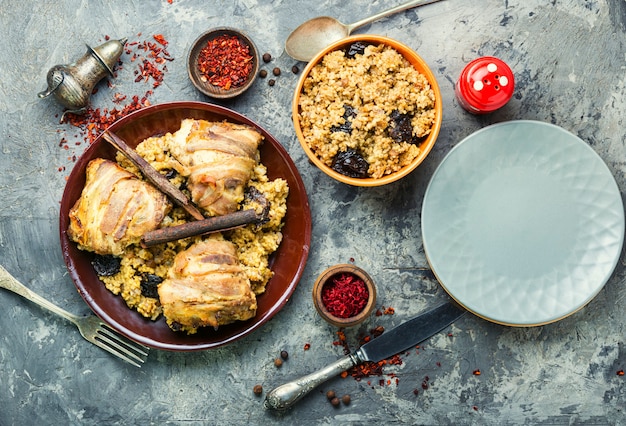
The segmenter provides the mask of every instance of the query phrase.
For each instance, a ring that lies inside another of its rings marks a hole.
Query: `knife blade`
[[[445,328],[462,316],[466,311],[454,302],[448,302],[428,311],[424,312],[386,332],[380,336],[363,345],[353,353],[346,356],[318,371],[277,387],[268,392],[264,404],[266,409],[282,411],[291,407],[298,401],[317,386],[329,379],[361,363],[369,361],[377,362],[390,357],[424,341]]]

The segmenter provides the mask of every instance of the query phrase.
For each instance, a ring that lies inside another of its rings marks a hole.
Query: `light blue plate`
[[[592,148],[579,138],[559,127],[547,123],[532,121],[512,121],[486,127],[467,137],[451,150],[436,170],[427,189],[422,208],[422,229],[424,246],[430,266],[441,284],[450,295],[471,312],[495,323],[518,326],[541,325],[559,320],[581,309],[601,290],[611,275],[619,259],[624,238],[624,209],[619,189],[608,167]]]

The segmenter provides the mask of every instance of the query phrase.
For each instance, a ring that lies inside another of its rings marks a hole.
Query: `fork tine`
[[[132,359],[128,357],[124,354],[113,348],[108,343],[104,343],[104,341],[101,341],[97,338],[92,341],[92,343],[114,355],[124,361],[136,367],[141,368],[142,359],[140,363],[136,362]]]
[[[100,330],[100,334],[97,334],[95,338],[100,340],[125,354],[143,363],[148,353],[141,352],[134,347],[128,346],[126,343],[119,340],[115,337],[111,335],[104,333]]]
[[[135,366],[140,368],[142,363],[144,363],[145,359],[130,351],[125,348],[117,343],[116,341],[111,339],[105,335],[99,334],[94,337],[93,343],[102,348],[121,359]]]
[[[123,345],[132,351],[142,356],[148,356],[149,348],[141,344],[135,342],[125,337],[120,335],[106,324],[102,324],[97,331],[102,334],[119,343]]]
[[[94,343],[100,347],[115,355],[129,363],[139,368],[145,361],[145,359],[148,355],[148,348],[144,347],[140,347],[136,344],[129,341],[121,341],[122,337],[103,327],[100,327],[97,332],[94,338]]]

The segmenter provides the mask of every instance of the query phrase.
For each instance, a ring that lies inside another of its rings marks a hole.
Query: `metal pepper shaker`
[[[71,112],[81,113],[85,111],[94,87],[103,78],[108,75],[113,76],[113,68],[123,51],[127,38],[117,40],[110,40],[99,46],[94,48],[87,45],[88,52],[74,63],[67,65],[55,65],[48,71],[47,78],[48,88],[38,94],[39,98],[46,98],[52,94],[57,100]]]
[[[514,90],[514,75],[511,69],[506,63],[499,59],[491,56],[486,56],[475,59],[465,66],[455,86],[455,94],[460,105],[469,112],[475,114],[484,114],[492,112],[504,106],[512,97]]]

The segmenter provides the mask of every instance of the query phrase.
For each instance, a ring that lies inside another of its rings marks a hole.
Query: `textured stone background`
[[[482,126],[511,119],[532,119],[554,123],[582,137],[605,160],[623,192],[625,188],[626,88],[626,2],[622,0],[495,0],[473,1],[447,0],[390,17],[357,31],[392,36],[417,50],[434,71],[441,87],[444,104],[443,127],[436,146],[422,167],[402,181],[384,188],[358,189],[336,183],[311,166],[299,146],[291,124],[290,104],[297,77],[288,71],[295,62],[282,51],[285,39],[298,24],[317,15],[331,15],[350,23],[399,3],[367,0],[337,1],[237,0],[109,1],[23,2],[0,0],[0,35],[4,46],[0,61],[0,196],[0,262],[26,285],[74,313],[89,313],[65,269],[59,248],[58,208],[73,157],[86,148],[77,129],[59,122],[61,109],[53,100],[39,100],[36,94],[45,88],[46,71],[55,64],[72,62],[85,53],[85,43],[96,46],[107,36],[138,41],[163,33],[173,57],[163,83],[149,99],[153,103],[175,100],[211,101],[193,89],[187,77],[184,60],[191,42],[208,27],[228,25],[246,30],[262,52],[271,52],[283,73],[272,88],[263,79],[238,100],[220,103],[249,116],[271,132],[288,149],[306,183],[313,216],[313,240],[306,271],[289,304],[262,329],[236,343],[215,350],[190,353],[153,351],[142,370],[130,367],[83,340],[73,326],[6,291],[0,291],[0,425],[43,424],[270,424],[274,423],[331,424],[626,424],[626,379],[615,372],[626,367],[625,268],[623,258],[603,291],[585,309],[555,324],[531,328],[505,328],[468,315],[426,343],[421,351],[403,357],[403,364],[386,370],[400,379],[389,386],[338,378],[326,383],[282,417],[263,411],[262,400],[251,393],[258,382],[268,389],[337,360],[343,351],[333,344],[335,330],[318,318],[309,299],[314,278],[329,265],[353,260],[372,274],[378,285],[380,305],[395,307],[394,316],[373,317],[364,329],[379,324],[388,328],[447,298],[428,269],[421,242],[419,212],[425,187],[436,166],[456,143]],[[481,55],[497,55],[512,67],[518,80],[514,100],[490,116],[476,117],[463,112],[454,98],[453,85],[465,63]],[[91,100],[96,107],[113,107],[114,92],[142,95],[149,87],[134,82],[133,65],[123,56],[124,66],[110,88],[104,82]],[[334,410],[322,394],[329,388],[352,395],[352,405]],[[288,350],[291,358],[278,370],[271,363],[282,348]],[[67,138],[69,151],[59,147],[60,139]],[[421,389],[426,376],[430,387]],[[347,336],[354,343],[356,330]]]

